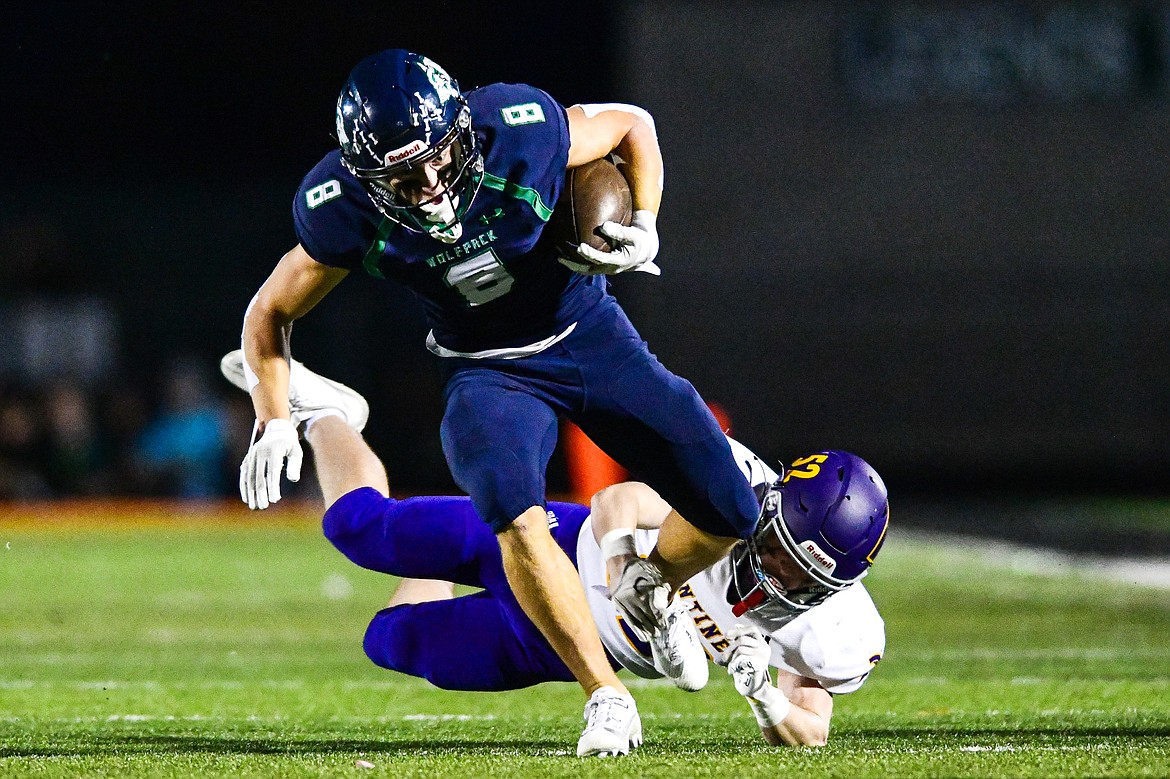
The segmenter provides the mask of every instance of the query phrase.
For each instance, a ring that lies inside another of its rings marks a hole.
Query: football
[[[565,185],[546,228],[558,248],[569,256],[575,256],[575,248],[582,243],[587,243],[600,251],[610,251],[612,247],[598,229],[605,221],[613,221],[629,226],[632,219],[632,197],[628,183],[621,171],[607,157],[570,169],[567,173]]]

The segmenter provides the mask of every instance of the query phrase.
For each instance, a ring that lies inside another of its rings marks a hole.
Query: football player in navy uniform
[[[858,690],[884,652],[884,624],[861,580],[866,575],[885,539],[889,513],[886,489],[877,473],[862,459],[842,451],[822,451],[798,459],[780,476],[743,446],[729,439],[738,467],[736,476],[762,497],[757,530],[725,556],[684,583],[668,609],[668,619],[698,628],[678,636],[701,643],[704,673],[699,677],[673,679],[682,688],[695,691],[706,684],[707,655],[724,665],[754,714],[764,737],[770,744],[821,745],[827,741],[834,696]],[[366,653],[377,665],[428,680],[445,689],[487,691],[514,689],[549,681],[573,681],[573,674],[521,608],[505,574],[499,546],[466,497],[389,498],[386,470],[359,434],[369,413],[365,401],[353,390],[314,374],[294,359],[291,364],[291,419],[306,428],[327,510],[323,522],[325,534],[339,550],[360,567],[403,577],[388,606],[374,616],[363,639]],[[576,567],[610,665],[650,679],[668,675],[661,657],[632,630],[611,599],[607,581],[615,581],[628,562],[623,553],[605,549],[616,535],[629,539],[633,554],[648,554],[671,507],[647,484],[629,482],[606,488],[593,497],[592,510],[572,503],[548,502],[545,524],[554,540]],[[578,754],[621,754],[641,740],[641,727],[624,732],[621,698],[590,702],[585,733],[615,728],[619,740],[602,753],[579,749]],[[225,356],[220,368],[235,385],[246,388],[240,351]],[[454,598],[454,583],[483,588],[479,592]]]
[[[649,559],[636,558],[620,575],[614,597],[639,635],[661,642],[670,592],[752,532],[759,512],[756,497],[742,480],[720,426],[690,383],[666,370],[651,353],[606,287],[606,274],[651,269],[659,247],[655,224],[661,197],[662,161],[652,121],[644,110],[621,104],[579,105],[566,109],[541,90],[525,85],[494,84],[464,93],[440,66],[419,54],[391,49],[368,57],[352,70],[336,104],[336,132],[341,148],[328,153],[303,180],[292,209],[299,243],[282,258],[247,308],[243,329],[244,371],[258,418],[252,444],[241,467],[241,496],[254,509],[279,500],[281,473],[298,480],[302,455],[288,405],[291,324],[310,310],[351,271],[402,283],[419,296],[431,327],[426,347],[441,358],[446,406],[440,437],[451,472],[498,540],[507,579],[516,598],[594,703],[627,707],[626,729],[632,733],[637,719],[635,704],[608,664],[573,565],[548,532],[544,473],[556,440],[558,416],[568,417],[637,478],[653,486],[676,510],[665,521]],[[613,153],[624,161],[635,213],[630,227],[608,221],[602,228],[616,248],[607,253],[582,244],[574,257],[563,257],[543,229],[560,195],[568,169]],[[612,752],[602,734],[586,735],[581,749]]]

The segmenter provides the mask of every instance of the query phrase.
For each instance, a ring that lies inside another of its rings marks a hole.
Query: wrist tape
[[[603,560],[607,561],[612,557],[629,554],[637,557],[637,552],[634,539],[634,531],[629,528],[619,528],[608,532],[603,535],[599,543]]]
[[[760,727],[773,727],[780,724],[788,715],[792,706],[790,701],[778,688],[767,682],[756,696],[746,698]]]

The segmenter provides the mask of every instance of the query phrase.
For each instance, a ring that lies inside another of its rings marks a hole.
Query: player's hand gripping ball
[[[655,215],[649,211],[632,212],[632,197],[628,183],[623,175],[610,160],[603,158],[569,170],[564,188],[547,228],[561,255],[558,261],[575,271],[586,275],[611,274],[637,269],[657,274],[660,270],[652,263],[659,247]]]

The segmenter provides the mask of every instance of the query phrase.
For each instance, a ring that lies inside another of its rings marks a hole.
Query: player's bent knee
[[[693,447],[703,453],[695,462],[702,463],[698,469],[691,465],[694,473],[706,475],[706,499],[703,504],[691,507],[694,513],[688,513],[679,506],[675,506],[691,524],[700,530],[714,536],[743,539],[750,537],[755,530],[759,515],[759,501],[727,452],[721,450],[726,444],[725,439],[721,438]]]
[[[544,495],[543,470],[532,463],[524,463],[512,450],[492,447],[458,457],[458,465],[452,464],[452,472],[457,482],[471,497],[478,513],[497,534],[508,528],[514,520],[530,508],[542,504]]]
[[[328,510],[324,516],[322,522],[322,531],[327,540],[340,550],[343,541],[350,535],[348,518],[340,513],[332,513]]]
[[[449,630],[445,634],[442,627],[436,627],[434,615],[418,609],[429,604],[405,604],[380,610],[370,623],[363,639],[363,648],[368,658],[379,667],[423,679],[442,689],[461,691],[492,691],[511,688],[500,681],[498,669],[460,661],[462,648]]]
[[[376,614],[368,626],[363,639],[363,648],[366,655],[376,666],[415,676],[423,676],[416,667],[418,653],[415,649],[415,643],[411,638],[411,631],[407,630],[403,624],[407,617],[409,604],[383,609]]]
[[[385,497],[372,487],[363,487],[348,493],[337,500],[326,510],[322,522],[323,533],[328,540],[340,549],[348,539],[360,536],[370,523],[376,522],[381,518],[386,503],[393,500]]]

